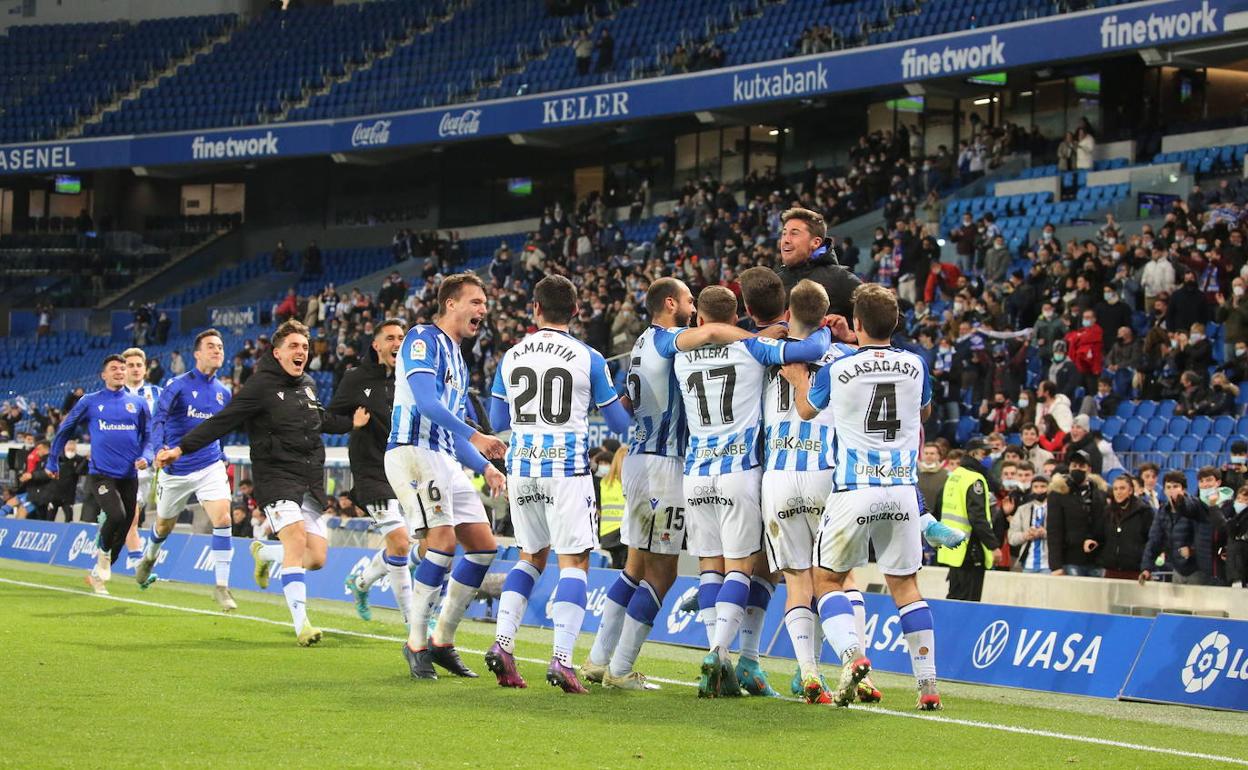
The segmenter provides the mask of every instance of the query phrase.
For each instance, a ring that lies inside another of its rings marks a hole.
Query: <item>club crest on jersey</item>
[[[285,396],[284,392],[280,391],[278,391],[276,395],[278,396],[279,400],[283,400],[284,402],[284,396]]]
[[[198,391],[193,390],[191,391],[193,399],[194,398],[197,398],[198,394]]]
[[[97,489],[97,493],[100,495],[105,495],[108,491],[108,486],[101,484]]]
[[[366,397],[370,397],[371,395],[371,388],[364,388],[363,390]]]
[[[127,402],[125,405],[126,411],[132,414],[136,413],[136,408],[133,403]]]
[[[97,408],[99,412],[103,412],[104,410],[104,406],[105,405],[101,404],[97,406]]]
[[[426,342],[422,339],[416,339],[411,342],[409,354],[412,359],[424,359],[427,355],[427,347]]]
[[[224,401],[223,394],[220,392],[216,392],[216,400],[219,405],[223,405]]]

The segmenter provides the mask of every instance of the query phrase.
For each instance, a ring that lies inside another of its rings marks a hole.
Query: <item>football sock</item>
[[[428,620],[434,604],[439,595],[444,577],[451,565],[454,554],[428,549],[424,559],[417,568],[412,587],[409,615],[409,631],[408,646],[414,651],[425,649],[428,643]]]
[[[775,589],[774,585],[764,578],[752,577],[746,612],[740,628],[741,640],[740,654],[744,657],[757,661],[759,657],[761,632],[767,609]]]
[[[700,575],[700,582],[698,590],[698,619],[704,624],[707,634],[708,646],[713,646],[717,622],[716,613],[716,604],[719,592],[724,581],[724,575],[716,571],[703,571]]]
[[[410,607],[412,588],[411,574],[408,570],[408,558],[406,554],[395,556],[386,553],[383,557],[385,570],[389,577],[390,585],[403,619],[407,623]]]
[[[931,610],[925,601],[919,600],[906,605],[898,610],[902,630],[909,650],[914,674],[917,680],[922,681],[936,679],[933,620]]]
[[[157,533],[156,525],[154,523],[150,532],[148,542],[145,553],[148,558],[155,560],[168,536],[162,536]]]
[[[818,604],[822,629],[825,637],[833,647],[842,662],[847,662],[850,653],[859,650],[860,646],[855,629],[852,608],[848,599],[842,591],[832,591],[820,597]]]
[[[366,591],[384,575],[387,574],[387,553],[383,547],[375,553],[369,562],[354,578],[354,583],[357,590]],[[406,554],[403,559],[404,564],[407,564]]]
[[[808,607],[798,606],[788,611],[783,619],[793,645],[795,656],[798,662],[802,677],[818,675],[817,648],[815,613]]]
[[[627,609],[638,587],[637,581],[622,570],[616,581],[609,587],[598,631],[589,655],[589,662],[604,666],[609,662],[619,640]]]
[[[653,626],[660,608],[660,601],[653,587],[647,582],[643,580],[635,590],[628,604],[619,637],[610,660],[610,673],[614,676],[623,676],[632,671],[640,651]]]
[[[279,543],[267,543],[258,550],[257,557],[260,561],[281,563],[283,559],[283,546]]]
[[[564,666],[571,666],[574,646],[582,626],[587,604],[587,573],[582,569],[572,567],[561,569],[559,580],[556,586],[551,616],[554,626],[553,654]]]
[[[301,567],[283,567],[281,578],[284,596],[291,614],[294,627],[296,634],[301,633],[307,622],[306,609],[306,595],[305,570]]]
[[[467,552],[453,568],[432,637],[433,643],[440,646],[453,645],[456,631],[470,603],[474,600],[481,585],[497,552],[491,551]]]
[[[518,561],[506,577],[500,598],[496,626],[496,641],[507,653],[513,653],[516,635],[527,608],[529,597],[542,571],[528,561]]]
[[[867,645],[865,626],[866,615],[865,608],[865,600],[861,592],[856,589],[848,589],[844,591],[846,597],[850,602],[855,624],[855,630],[859,640],[860,645],[865,649]]]
[[[716,616],[715,634],[711,649],[717,650],[726,655],[729,648],[736,637],[745,614],[745,608],[749,598],[751,582],[749,576],[740,571],[732,571],[727,574],[719,591],[715,606]]]
[[[229,583],[230,567],[232,561],[233,549],[230,527],[214,527],[212,533],[211,547],[214,564],[214,572],[215,584],[220,587],[228,587]]]

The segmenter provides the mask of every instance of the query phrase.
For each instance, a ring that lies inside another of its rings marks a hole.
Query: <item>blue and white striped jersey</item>
[[[467,413],[466,400],[469,375],[459,347],[437,325],[417,325],[408,331],[396,361],[395,393],[388,447],[411,445],[454,456],[455,452],[454,433],[420,414],[409,377],[417,373],[431,373],[435,382],[436,397],[452,415],[464,419]]]
[[[812,421],[802,421],[794,404],[792,387],[781,374],[779,367],[769,367],[763,404],[764,444],[764,466],[766,470],[810,471],[831,469],[834,465],[833,446],[834,432],[830,410],[824,410]],[[812,380],[819,369],[836,360],[855,351],[853,346],[837,342],[816,362],[808,365]]]
[[[618,400],[606,362],[598,352],[563,331],[551,329],[540,329],[524,338],[503,355],[495,374],[491,395],[508,403],[512,430],[507,457],[507,468],[510,475],[534,478],[582,476],[589,473],[589,442],[588,415],[592,405],[601,409]]]
[[[688,443],[688,428],[685,421],[684,406],[672,361],[678,351],[674,342],[682,329],[665,329],[653,325],[637,339],[632,351],[627,385],[633,416],[633,436],[629,446],[629,454],[650,454],[668,457],[683,457]]]
[[[160,386],[151,384],[145,382],[137,387],[124,386],[126,391],[142,399],[147,406],[149,416],[153,415],[155,407],[164,389]]]
[[[763,391],[767,367],[795,361],[814,361],[826,351],[830,338],[827,330],[820,330],[807,341],[791,342],[760,338],[752,338],[725,345],[714,345],[677,353],[674,366],[684,403],[690,435],[683,472],[688,476],[710,476],[751,469],[761,464],[760,446]]]
[[[819,370],[809,393],[809,399],[814,408],[831,410],[834,429],[835,463],[833,477],[834,491],[877,486],[917,485],[917,463],[921,447],[922,425],[921,410],[932,400],[931,380],[924,360],[917,354],[891,347],[863,346],[852,354],[842,357]]]

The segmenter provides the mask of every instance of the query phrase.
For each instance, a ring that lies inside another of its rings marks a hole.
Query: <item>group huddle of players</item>
[[[237,606],[229,592],[229,491],[220,439],[235,430],[247,430],[258,503],[279,543],[252,543],[257,584],[278,573],[298,641],[308,647],[322,638],[307,618],[305,573],[326,563],[323,432],[349,433],[355,500],[373,518],[386,543],[366,568],[346,579],[361,615],[368,618],[368,587],[387,575],[410,634],[402,649],[412,678],[437,679],[435,664],[458,676],[477,677],[454,649],[455,632],[498,551],[483,503],[464,468],[483,476],[492,494],[507,493],[521,558],[506,576],[498,609],[496,640],[484,658],[502,687],[526,687],[514,659],[515,641],[534,586],[553,553],[560,572],[550,606],[555,635],[546,681],[570,693],[587,693],[583,680],[625,690],[654,688],[633,666],[676,574],[676,559],[683,547],[700,560],[699,617],[706,625],[709,651],[702,661],[699,696],[775,695],[758,661],[762,618],[781,575],[788,589],[785,622],[799,664],[791,690],[813,704],[879,700],[863,650],[865,609],[850,572],[874,554],[897,605],[924,709],[939,709],[931,612],[916,588],[922,538],[951,547],[963,537],[923,513],[915,471],[932,390],[922,358],[889,345],[898,317],[896,296],[881,285],[865,284],[853,291],[852,326],[829,312],[829,296],[821,284],[803,279],[788,292],[772,270],[754,267],[741,275],[744,305],[758,333],[738,327],[738,297],[725,287],[709,286],[695,300],[683,282],[663,277],[650,285],[645,301],[653,325],[638,338],[629,363],[626,394],[616,394],[605,359],[567,331],[577,309],[577,289],[563,276],[549,275],[533,288],[534,331],[504,354],[495,373],[487,415],[495,433],[511,430],[508,444],[477,429],[460,345],[476,335],[489,309],[483,283],[474,273],[451,276],[440,284],[435,322],[407,329],[397,320],[378,325],[368,360],[346,374],[326,408],[307,373],[309,331],[296,321],[281,324],[251,377],[234,397],[215,378],[225,353],[220,334],[208,329],[195,339],[195,367],[146,402],[124,388],[124,358],[109,357],[102,373],[106,388],[83,399],[56,436],[62,444],[84,423],[92,436],[91,489],[104,513],[100,560],[87,579],[99,592],[134,520],[138,469],[157,468],[157,519],[135,571],[139,586],[151,586],[161,546],[192,492],[212,517],[217,600],[227,612]],[[613,433],[632,433],[622,479],[628,508],[620,531],[629,557],[609,596],[589,658],[577,669],[571,656],[586,612],[588,556],[598,544],[597,507],[589,460],[589,414],[598,409]],[[844,665],[831,688],[819,673],[820,630]],[[810,236],[811,221],[787,216],[785,242]],[[727,651],[740,637],[740,656],[735,668]],[[432,634],[429,620],[447,584]]]

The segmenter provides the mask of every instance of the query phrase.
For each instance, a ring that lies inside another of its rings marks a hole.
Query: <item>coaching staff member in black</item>
[[[823,286],[829,298],[828,314],[840,316],[845,320],[844,330],[849,331],[848,319],[853,318],[853,293],[862,282],[856,275],[838,263],[827,239],[827,228],[823,216],[817,212],[802,208],[791,208],[782,214],[782,228],[779,240],[779,248],[782,265],[776,270],[782,281],[787,295],[800,280],[809,279]],[[841,339],[845,338],[834,325],[833,330]]]
[[[341,434],[366,424],[371,416],[361,407],[350,417],[331,414],[318,402],[314,380],[303,371],[309,359],[308,327],[296,321],[286,321],[275,331],[271,350],[261,355],[252,377],[225,408],[187,433],[177,447],[160,451],[156,463],[162,467],[243,427],[247,430],[257,501],[281,542],[281,547],[253,544],[252,553],[257,562],[257,580],[267,587],[267,562],[277,558],[280,547],[283,589],[301,647],[319,642],[322,633],[307,622],[304,569],[320,569],[327,556],[327,537],[322,514],[327,504],[324,479],[325,451],[321,433]]]

